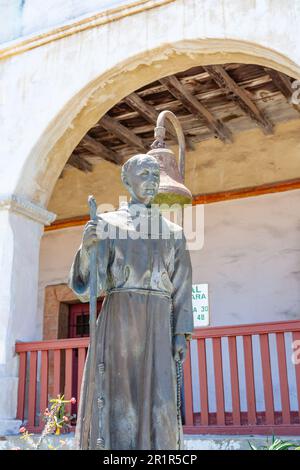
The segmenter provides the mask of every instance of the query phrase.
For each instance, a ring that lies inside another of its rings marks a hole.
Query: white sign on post
[[[195,328],[209,326],[209,311],[208,288],[208,284],[192,284],[192,302],[193,306],[194,326]]]

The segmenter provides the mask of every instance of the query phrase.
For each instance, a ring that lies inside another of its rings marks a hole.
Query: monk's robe
[[[123,204],[117,211],[102,214],[98,217],[99,227],[99,239],[97,243],[97,276],[98,296],[105,296],[96,326],[96,367],[94,371],[95,382],[89,438],[89,449],[130,450],[143,449],[150,450],[183,448],[182,427],[177,418],[177,391],[176,368],[172,350],[172,335],[183,334],[189,338],[193,330],[191,262],[182,228],[164,218],[156,208],[146,208],[141,203],[141,212],[137,213],[137,205]],[[89,301],[89,252],[81,245],[76,255],[70,274],[70,286],[82,301]],[[77,449],[82,447],[82,422],[85,412],[90,362],[88,353],[82,384],[76,432]],[[135,222],[142,219],[142,225]]]

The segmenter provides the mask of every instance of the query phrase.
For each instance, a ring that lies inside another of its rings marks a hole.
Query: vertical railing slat
[[[65,397],[66,400],[70,400],[72,397],[72,377],[73,357],[73,350],[71,349],[66,349],[66,351],[65,358],[66,356],[65,365],[65,389],[64,393]],[[71,405],[68,403],[65,408],[66,409],[66,413],[70,413],[71,411]]]
[[[297,365],[296,363],[295,365],[296,383],[297,389],[298,407],[298,414],[300,419],[300,365],[299,361]],[[300,333],[298,330],[297,332],[293,332],[293,342],[295,341],[299,342],[300,340]]]
[[[284,333],[277,333],[276,336],[277,349],[278,365],[279,370],[280,392],[281,396],[282,418],[282,424],[290,424],[291,422],[290,403],[289,388],[287,371],[286,350],[285,346]]]
[[[269,341],[268,334],[259,334],[260,342],[261,354],[261,358],[263,377],[264,398],[265,402],[266,424],[274,424],[275,420],[274,419],[274,406],[273,387],[271,370],[271,366],[269,345]]]
[[[197,339],[198,359],[199,376],[200,388],[200,394],[201,416],[201,425],[207,426],[209,423],[208,392],[207,371],[206,350],[205,343],[205,339]]]
[[[84,369],[85,362],[85,358],[86,352],[85,348],[79,348],[78,351],[78,373],[77,378],[78,376],[77,383],[77,396],[75,397],[77,400],[77,409],[79,409],[80,396],[81,390],[81,386]]]
[[[225,425],[225,415],[224,392],[223,373],[222,358],[221,343],[221,339],[221,337],[213,338],[213,359],[214,363],[215,385],[216,400],[217,412],[217,425]]]
[[[255,391],[254,374],[253,361],[252,340],[252,336],[248,335],[243,336],[244,353],[245,371],[246,387],[247,403],[247,407],[248,425],[252,425],[256,424],[256,402]]]
[[[191,357],[190,350],[191,346],[190,341],[188,342],[186,358],[184,362],[184,387],[185,409],[185,425],[189,426],[193,426],[194,422],[193,417],[193,397],[192,390],[191,367]]]
[[[21,352],[20,354],[19,365],[19,372],[18,393],[17,418],[18,419],[24,421],[25,401],[26,379],[27,361],[27,353],[25,352]]]
[[[54,397],[58,397],[56,396],[61,393],[60,387],[60,383],[61,363],[61,351],[60,349],[56,349],[55,351],[54,349],[54,363],[53,382],[53,391]]]
[[[44,412],[48,405],[48,350],[44,350],[41,354],[41,376],[40,397],[40,425],[44,425],[43,415],[44,417]]]
[[[239,380],[238,371],[238,364],[237,353],[236,336],[231,336],[233,337],[228,337],[228,341],[230,364],[231,390],[232,402],[233,425],[241,425],[240,404]]]
[[[36,405],[36,395],[37,373],[37,367],[38,351],[31,351],[30,354],[29,377],[29,394],[28,407],[28,425],[31,427],[35,427]]]

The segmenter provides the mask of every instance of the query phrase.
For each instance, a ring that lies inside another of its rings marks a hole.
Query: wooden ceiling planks
[[[273,134],[273,125],[270,121],[258,107],[252,99],[248,92],[238,85],[236,81],[232,79],[228,72],[227,72],[223,66],[219,65],[210,66],[204,67],[205,69],[215,81],[221,89],[223,88],[229,100],[236,102],[245,113],[260,126],[265,134]]]
[[[188,150],[192,148],[194,143],[213,138],[218,138],[224,142],[232,142],[235,134],[243,130],[259,126],[266,135],[272,133],[275,122],[297,117],[300,107],[291,103],[292,81],[290,77],[274,70],[251,64],[228,64],[224,65],[198,66],[149,84],[136,91],[119,102],[89,131],[76,148],[68,161],[68,166],[72,165],[81,171],[91,171],[93,163],[103,159],[120,166],[128,157],[138,152],[147,152],[154,139],[154,128],[158,114],[162,111],[168,109],[174,112],[180,121],[187,141]],[[167,126],[167,145],[172,145],[177,141],[172,125]],[[86,157],[89,153],[91,158]]]
[[[206,125],[213,133],[215,137],[219,137],[223,142],[232,142],[232,136],[230,130],[218,119],[214,116],[210,110],[206,107],[195,97],[193,93],[189,91],[187,87],[181,83],[179,79],[175,76],[171,76],[164,78],[160,81],[177,100],[182,103],[185,109],[198,118],[201,117],[201,124],[204,120]]]

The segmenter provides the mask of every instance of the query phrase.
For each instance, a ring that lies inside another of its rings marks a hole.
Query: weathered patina
[[[92,408],[92,415],[89,432],[89,449],[177,449],[182,447],[182,428],[177,418],[177,390],[176,361],[184,360],[187,341],[193,331],[192,302],[192,275],[190,258],[182,228],[163,217],[156,206],[151,205],[159,187],[159,165],[154,157],[142,154],[128,160],[122,170],[122,180],[132,196],[130,202],[122,204],[117,211],[99,214],[96,221],[90,221],[85,227],[82,244],[77,252],[70,274],[70,285],[82,301],[89,301],[90,261],[91,247],[97,245],[97,296],[106,295],[96,326],[96,364],[92,373],[95,379]],[[76,433],[77,447],[82,449],[82,425],[86,409],[91,365],[89,352],[87,357],[82,386]]]

